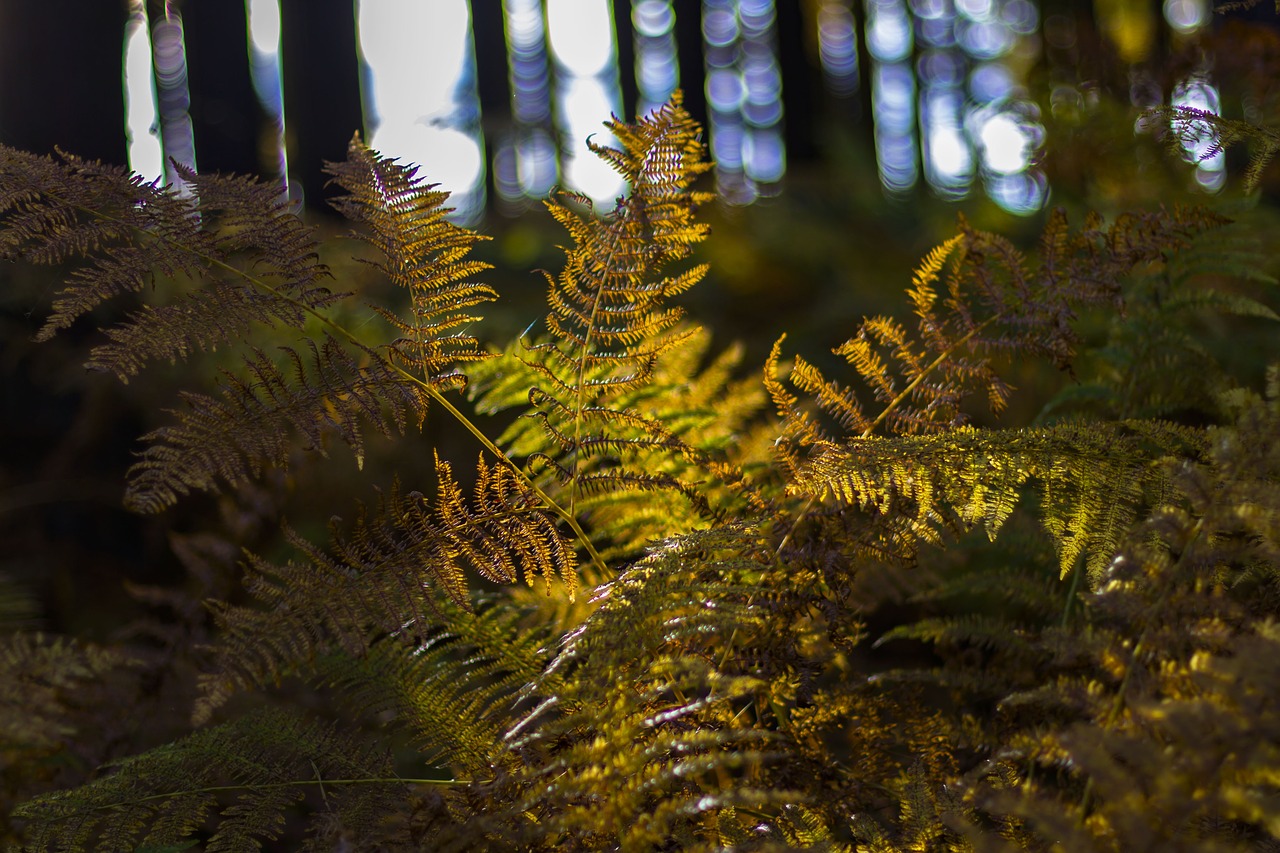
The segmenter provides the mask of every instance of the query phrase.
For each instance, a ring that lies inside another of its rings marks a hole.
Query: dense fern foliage
[[[629,192],[603,213],[569,192],[546,203],[567,234],[562,269],[547,273],[546,323],[498,349],[472,333],[494,291],[470,251],[481,237],[449,222],[446,196],[409,168],[352,141],[347,160],[327,167],[372,264],[404,297],[366,307],[320,263],[317,238],[269,187],[248,179],[188,174],[185,194],[98,164],[0,149],[0,248],[8,258],[71,268],[41,338],[92,323],[103,331],[88,366],[135,381],[156,361],[188,361],[167,424],[144,435],[125,498],[133,509],[156,513],[196,491],[246,500],[273,471],[362,464],[372,436],[435,462],[424,483],[397,476],[367,505],[335,505],[327,536],[314,524],[286,529],[293,553],[241,556],[242,591],[221,591],[177,644],[200,642],[200,674],[185,736],[103,767],[83,785],[32,787],[10,816],[14,843],[31,850],[243,850],[275,844],[321,850],[1280,850],[1280,577],[1280,350],[1261,353],[1267,380],[1252,386],[1199,343],[1198,319],[1226,314],[1275,321],[1263,237],[1202,208],[1148,209],[1072,228],[1064,212],[1050,215],[1034,256],[965,222],[904,283],[912,320],[868,317],[835,349],[847,376],[776,344],[759,377],[744,376],[737,347],[711,354],[711,338],[672,301],[708,272],[692,256],[705,237],[701,132],[677,99],[632,124],[608,121],[618,146],[591,149],[628,181]],[[23,625],[25,605],[0,587],[0,770],[9,789],[95,723],[91,703],[120,701],[140,665],[126,651],[36,635]],[[998,417],[1015,394],[1009,366],[1035,358],[1062,369],[1064,388],[1036,422],[974,427],[975,399]],[[476,443],[466,458],[445,459],[422,438],[429,418],[449,420]],[[190,537],[174,541],[196,576],[224,546]],[[1108,345],[1091,347],[1077,321],[1112,314]],[[145,292],[148,301],[111,316],[106,303]]]

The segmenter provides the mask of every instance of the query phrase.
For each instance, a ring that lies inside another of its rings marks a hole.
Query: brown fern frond
[[[364,146],[357,135],[349,144],[347,161],[327,164],[326,171],[335,183],[348,193],[331,203],[348,218],[369,228],[355,233],[379,251],[385,260],[374,264],[395,284],[410,292],[411,316],[403,319],[384,309],[377,309],[404,337],[391,346],[396,355],[429,381],[457,364],[488,358],[488,354],[464,328],[481,319],[468,310],[496,298],[496,292],[486,285],[466,280],[492,265],[467,257],[476,243],[487,238],[447,221],[447,194],[418,176],[416,166],[405,166]]]
[[[280,196],[278,187],[251,179],[181,172],[188,193],[149,185],[123,171],[63,155],[61,162],[0,148],[0,252],[48,264],[83,257],[40,335],[46,338],[117,294],[139,290],[156,275],[194,285],[131,313],[124,322],[105,331],[109,341],[92,350],[89,365],[127,380],[153,360],[177,360],[227,343],[247,344],[251,351],[238,368],[221,370],[215,394],[185,391],[176,424],[150,433],[126,497],[131,507],[156,512],[190,491],[236,486],[270,466],[288,465],[294,434],[323,454],[329,436],[339,436],[362,462],[366,427],[388,434],[421,425],[429,402],[466,384],[458,365],[488,357],[463,327],[477,319],[468,310],[494,297],[491,289],[465,280],[487,266],[465,257],[478,237],[444,220],[446,195],[423,185],[415,170],[372,153],[356,141],[352,143],[349,162],[328,167],[349,194],[337,206],[373,230],[368,240],[387,257],[378,267],[410,292],[411,310],[406,318],[375,307],[404,337],[388,344],[371,345],[334,321],[326,309],[340,298],[319,285],[329,272],[319,261],[312,232]],[[255,342],[258,326],[290,329],[309,338],[305,347],[289,342],[281,357],[267,356]],[[322,337],[306,326],[317,321],[324,326]],[[459,411],[445,407],[476,432]]]
[[[1071,234],[1062,211],[1052,213],[1043,233],[1038,268],[1029,271],[1027,259],[1003,237],[973,229],[961,218],[961,233],[935,249],[916,271],[908,295],[918,319],[916,336],[891,317],[865,319],[855,336],[834,350],[847,361],[869,391],[874,410],[852,390],[830,380],[804,358],[796,357],[790,383],[804,393],[849,437],[866,437],[881,428],[892,434],[937,433],[963,424],[962,401],[973,391],[983,391],[993,412],[1002,410],[1011,390],[993,366],[994,357],[1018,354],[1044,357],[1068,369],[1077,340],[1071,324],[1080,308],[1119,303],[1121,279],[1139,265],[1159,261],[1197,234],[1225,221],[1208,211],[1178,208],[1170,212],[1122,215],[1109,227],[1093,216],[1080,231]],[[828,429],[776,378],[780,341],[766,366],[766,384],[783,419],[786,436],[798,445],[834,440]],[[943,291],[938,286],[948,259],[952,268]]]
[[[142,436],[149,444],[131,469],[125,503],[138,511],[156,512],[175,502],[181,496],[196,490],[216,491],[257,476],[268,466],[287,466],[300,437],[304,448],[324,454],[326,441],[335,435],[350,446],[361,463],[364,451],[362,428],[368,426],[387,436],[422,424],[430,400],[421,385],[394,369],[368,348],[354,349],[326,335],[320,346],[308,340],[305,350],[282,348],[283,365],[260,351],[244,361],[244,376],[224,370],[218,397],[190,391],[181,395],[186,408],[172,412],[178,422]]]
[[[308,309],[319,309],[338,298],[321,285],[329,272],[319,261],[313,234],[280,196],[278,187],[251,179],[181,172],[193,194],[185,195],[148,184],[124,170],[62,154],[58,160],[0,148],[0,211],[4,224],[0,254],[46,264],[84,258],[55,300],[54,311],[36,337],[44,341],[113,297],[140,290],[158,277],[200,280],[210,286],[179,297],[170,305],[135,313],[108,333],[113,342],[94,349],[89,364],[126,380],[152,359],[177,359],[243,336],[254,322],[271,326],[300,325]],[[240,257],[249,257],[247,268],[236,267]]]

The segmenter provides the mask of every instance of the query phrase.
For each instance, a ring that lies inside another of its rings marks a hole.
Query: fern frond
[[[34,849],[55,848],[68,851],[158,849],[180,844],[194,832],[212,826],[205,850],[252,850],[279,836],[286,815],[308,790],[325,789],[324,802],[352,799],[375,800],[383,810],[391,807],[407,786],[393,775],[387,755],[337,728],[277,711],[267,711],[245,716],[115,764],[110,773],[78,789],[41,796],[21,806],[15,815],[27,822],[28,841]],[[345,813],[356,814],[360,811],[344,806]],[[376,816],[380,808],[363,810]],[[368,825],[350,828],[368,832]]]
[[[429,629],[418,629],[421,638],[411,646],[394,637],[375,642],[364,656],[330,655],[318,660],[314,679],[337,689],[360,714],[392,719],[396,726],[410,731],[424,761],[446,763],[458,777],[475,778],[490,774],[498,755],[501,733],[512,724],[523,689],[541,676],[551,656],[547,650],[548,631],[545,626],[522,627],[526,615],[521,609],[490,603],[472,613],[442,602],[441,615]]]
[[[158,511],[188,492],[238,484],[269,466],[288,464],[292,430],[321,453],[330,434],[348,443],[362,461],[364,428],[387,432],[420,425],[429,402],[466,383],[456,365],[488,356],[462,328],[475,319],[467,310],[493,296],[491,289],[464,281],[485,265],[464,258],[478,237],[443,220],[445,195],[422,185],[413,168],[401,166],[353,142],[350,162],[329,167],[350,194],[338,207],[374,230],[370,239],[388,258],[380,267],[411,292],[412,310],[407,320],[377,308],[406,338],[381,346],[370,346],[324,311],[340,298],[318,284],[329,272],[319,261],[313,235],[271,185],[247,179],[182,173],[192,195],[149,185],[125,172],[64,155],[62,162],[0,149],[0,252],[46,264],[84,257],[41,335],[46,338],[113,296],[140,289],[155,275],[189,279],[199,286],[161,306],[146,306],[106,333],[110,341],[92,351],[90,364],[128,379],[152,359],[180,359],[225,342],[250,341],[253,324],[287,328],[311,337],[306,324],[317,320],[324,328],[322,341],[284,347],[284,368],[255,348],[238,370],[224,370],[219,397],[189,391],[177,424],[151,433],[126,499],[136,510]],[[474,432],[479,432],[459,411],[444,407]]]
[[[1229,357],[1242,345],[1238,337],[1247,330],[1233,322],[1231,339],[1217,332],[1227,318],[1254,318],[1274,322],[1279,318],[1266,291],[1276,286],[1266,246],[1270,231],[1244,217],[1231,224],[1194,238],[1188,246],[1172,255],[1166,265],[1152,274],[1136,277],[1125,289],[1125,312],[1113,320],[1106,346],[1095,350],[1080,384],[1064,389],[1045,408],[1046,413],[1068,408],[1118,418],[1221,418],[1216,394],[1239,380],[1231,372]]]
[[[78,643],[61,638],[47,637],[40,633],[16,632],[0,637],[0,754],[11,760],[16,753],[24,751],[53,751],[68,740],[75,730],[70,718],[71,709],[95,694],[89,685],[107,673],[130,664],[130,659],[120,652],[106,648]]]
[[[426,380],[436,382],[438,376],[458,364],[481,360],[489,355],[465,328],[482,318],[468,312],[475,306],[496,299],[497,295],[489,286],[465,280],[492,265],[467,258],[474,244],[487,238],[453,224],[444,217],[453,209],[444,207],[449,195],[417,176],[417,167],[404,166],[365,147],[357,136],[349,144],[347,161],[327,164],[326,171],[348,194],[332,202],[350,220],[367,225],[369,230],[355,233],[379,251],[385,260],[375,264],[393,283],[410,291],[411,317],[403,319],[384,309],[378,309],[405,337],[391,345],[394,352]]]
[[[1133,528],[1094,592],[1080,599],[1088,633],[1052,628],[1022,635],[1040,650],[1038,666],[1021,670],[1029,685],[1001,700],[1005,730],[992,733],[1003,747],[994,760],[1020,783],[993,785],[981,778],[971,782],[965,796],[979,811],[966,825],[967,836],[977,840],[992,819],[1020,825],[1029,844],[1069,841],[1084,850],[1104,846],[1237,850],[1266,849],[1280,841],[1274,793],[1280,759],[1280,733],[1258,700],[1280,689],[1275,627],[1280,526],[1274,507],[1280,496],[1280,459],[1273,440],[1280,407],[1255,395],[1237,395],[1234,424],[1211,429],[1202,459],[1175,467],[1168,503]]]
[[[319,260],[314,235],[280,197],[278,187],[246,178],[181,173],[193,192],[189,197],[148,184],[124,170],[62,154],[58,160],[0,148],[0,211],[4,224],[0,242],[2,256],[50,264],[83,258],[88,263],[72,272],[37,340],[46,340],[98,306],[122,294],[140,291],[158,276],[206,281],[211,289],[196,290],[169,305],[138,312],[108,333],[111,342],[93,349],[90,365],[126,380],[151,360],[180,358],[242,337],[254,322],[275,326],[300,325],[309,310],[321,309],[338,298],[321,285],[329,271]],[[250,255],[253,272],[235,267],[237,257]]]
[[[994,539],[1030,484],[1039,495],[1043,523],[1056,542],[1063,577],[1067,575],[1083,553],[1090,578],[1100,576],[1140,511],[1145,496],[1158,495],[1168,475],[1164,460],[1200,449],[1195,433],[1169,425],[1145,425],[1140,438],[1122,427],[1099,424],[1068,423],[1033,430],[981,431],[963,427],[941,436],[864,437],[844,445],[819,445],[810,463],[799,471],[789,490],[792,494],[848,503],[883,514],[912,518],[921,536],[934,541],[942,528],[964,531],[978,525]]]
[[[422,426],[430,399],[420,384],[396,371],[368,348],[354,349],[327,335],[320,346],[308,340],[305,349],[283,348],[283,366],[259,350],[244,362],[245,376],[223,371],[219,398],[191,391],[180,395],[187,407],[172,412],[178,422],[142,436],[149,443],[131,469],[125,504],[138,511],[157,512],[191,491],[218,491],[224,486],[236,487],[271,466],[287,466],[300,438],[302,447],[326,455],[325,442],[335,435],[351,447],[360,465],[364,454],[363,428],[369,427],[386,436]]]
[[[991,364],[996,355],[1022,354],[1046,357],[1063,367],[1069,366],[1076,340],[1071,321],[1080,307],[1118,302],[1121,279],[1137,265],[1161,259],[1195,234],[1222,223],[1205,211],[1177,209],[1171,212],[1121,216],[1110,227],[1093,217],[1079,233],[1071,234],[1061,210],[1051,215],[1042,236],[1039,268],[1029,273],[1025,257],[1001,236],[974,230],[961,218],[961,234],[936,248],[916,271],[908,294],[918,319],[916,336],[891,317],[865,319],[856,335],[834,351],[846,360],[869,391],[874,408],[851,389],[829,380],[807,360],[797,357],[789,380],[849,437],[866,437],[882,427],[891,434],[936,433],[954,428],[965,421],[960,402],[975,389],[984,392],[993,411],[1002,410],[1010,390]],[[801,446],[832,440],[831,432],[775,377],[781,352],[779,340],[766,367],[766,385],[783,420],[785,437]],[[953,263],[943,294],[939,281],[948,259]]]
[[[665,272],[670,263],[684,259],[706,235],[707,227],[694,219],[696,208],[712,196],[690,189],[695,179],[707,170],[699,130],[676,96],[666,105],[632,125],[616,120],[605,123],[622,145],[617,149],[593,145],[591,149],[629,181],[630,191],[604,220],[574,212],[566,202],[583,200],[566,194],[546,202],[552,215],[568,232],[574,244],[566,250],[565,266],[557,277],[547,273],[550,339],[530,346],[523,360],[536,375],[536,389],[528,395],[531,412],[546,433],[542,448],[528,456],[565,489],[573,513],[580,498],[593,492],[671,487],[690,495],[695,492],[667,473],[646,473],[639,465],[654,453],[688,454],[692,450],[652,417],[620,402],[651,383],[658,359],[679,345],[692,331],[675,329],[683,313],[667,301],[697,283],[706,274],[705,264],[672,274]]]
[[[357,656],[365,653],[380,633],[419,643],[434,629],[446,595],[452,606],[467,609],[469,602],[463,566],[468,565],[490,580],[508,583],[523,577],[531,585],[538,574],[548,582],[557,573],[571,586],[576,582],[574,550],[557,528],[554,519],[509,468],[480,466],[472,501],[465,501],[448,464],[437,460],[438,492],[434,503],[415,491],[404,495],[396,484],[371,515],[363,511],[347,535],[333,523],[328,553],[292,534],[292,543],[306,554],[307,561],[276,566],[252,557],[249,587],[258,607],[219,606],[215,611],[224,634],[215,648],[215,668],[202,678],[204,697],[197,707],[197,719],[203,719],[236,690],[278,682],[283,675],[312,665],[319,655],[334,646]]]
[[[504,734],[504,748],[518,759],[502,795],[513,799],[498,817],[508,833],[523,836],[522,846],[552,849],[566,845],[587,848],[618,842],[625,849],[650,849],[675,842],[690,850],[707,841],[704,818],[730,807],[757,809],[794,800],[798,795],[761,776],[777,738],[766,726],[752,725],[751,703],[767,686],[747,665],[722,667],[715,663],[727,639],[745,653],[765,625],[749,602],[770,556],[762,536],[748,529],[721,527],[669,541],[597,593],[598,609],[580,626],[567,633],[553,662],[529,687],[530,699],[539,701]]]
[[[1262,126],[1246,120],[1226,118],[1211,111],[1193,107],[1176,105],[1149,109],[1147,113],[1148,122],[1167,122],[1170,132],[1165,136],[1170,148],[1177,156],[1187,158],[1187,151],[1196,150],[1202,160],[1211,158],[1229,148],[1243,144],[1250,148],[1248,165],[1242,183],[1245,192],[1252,192],[1259,186],[1264,171],[1280,150],[1280,133],[1276,129]]]

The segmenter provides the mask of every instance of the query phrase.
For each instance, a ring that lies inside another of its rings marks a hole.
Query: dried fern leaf
[[[180,295],[170,304],[138,311],[108,332],[110,342],[94,348],[89,365],[127,380],[152,360],[173,360],[240,338],[256,323],[272,326],[300,326],[309,310],[318,310],[339,298],[321,285],[330,273],[319,260],[313,231],[302,223],[275,186],[246,178],[196,174],[184,168],[182,176],[192,192],[188,195],[149,184],[125,170],[62,154],[57,160],[4,148],[0,150],[0,255],[47,264],[82,261],[54,302],[54,311],[36,338],[44,341],[112,298],[142,290],[159,277],[200,281],[206,286]]]
[[[378,250],[385,260],[374,263],[394,284],[410,292],[411,315],[403,319],[384,309],[378,309],[404,336],[391,346],[396,355],[425,379],[434,382],[442,374],[463,363],[485,359],[489,355],[465,328],[481,319],[469,310],[498,297],[491,287],[466,280],[492,266],[467,257],[475,244],[488,238],[448,222],[447,192],[439,191],[418,176],[416,166],[404,166],[365,147],[357,135],[349,145],[347,161],[327,164],[326,171],[347,194],[331,202],[348,218],[367,227],[355,234]]]
[[[223,370],[218,397],[195,392],[182,392],[183,409],[170,410],[177,422],[142,436],[148,444],[130,470],[125,505],[140,512],[158,512],[192,491],[220,491],[259,476],[270,466],[287,466],[299,443],[303,449],[326,455],[326,442],[334,435],[352,448],[359,466],[364,456],[363,430],[369,428],[388,436],[421,426],[431,400],[421,384],[393,368],[369,348],[356,348],[327,335],[320,346],[308,340],[305,349],[281,348],[281,364],[260,350],[244,361],[245,376]]]

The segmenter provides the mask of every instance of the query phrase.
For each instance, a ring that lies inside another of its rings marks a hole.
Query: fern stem
[[[62,819],[103,810],[115,810],[140,804],[178,797],[234,791],[249,791],[270,790],[294,787],[332,785],[393,784],[445,786],[483,784],[476,780],[454,779],[433,779],[390,777],[367,777],[343,779],[310,779],[268,783],[248,783],[236,785],[211,786],[160,793],[130,800],[118,801],[58,816]]]
[[[1077,559],[1074,569],[1072,579],[1064,606],[1060,625],[1063,630],[1068,629],[1073,602],[1075,602],[1079,586],[1080,576],[1084,573],[1085,567],[1081,564],[1081,560]]]
[[[411,373],[387,358],[385,365],[403,377],[418,385],[468,431],[489,451],[516,474],[518,478],[540,498],[548,509],[567,523],[591,560],[601,572],[607,575],[608,568],[571,511],[567,511],[542,489],[513,461],[496,446],[480,429],[429,382]],[[251,274],[224,261],[169,238],[148,232],[133,224],[97,210],[73,203],[51,192],[46,192],[50,197],[55,198],[70,207],[93,216],[134,230],[150,238],[187,252],[208,264],[241,278],[253,286],[293,305],[316,319],[339,336],[360,347],[366,347],[353,333],[323,313]]]
[[[583,417],[582,413],[585,406],[585,380],[588,345],[596,326],[596,321],[604,291],[604,281],[599,281],[596,286],[591,313],[578,357],[574,419],[574,448],[570,484],[570,513],[576,513],[576,503],[580,447]],[[621,240],[622,229],[613,229],[611,233],[612,241],[606,253],[606,257],[613,257]]]

